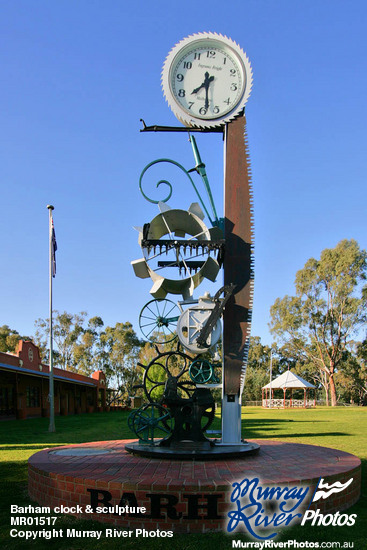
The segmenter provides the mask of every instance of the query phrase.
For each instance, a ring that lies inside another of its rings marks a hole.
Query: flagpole
[[[54,409],[54,383],[53,360],[53,330],[52,307],[52,291],[53,269],[53,255],[52,232],[52,211],[54,210],[54,206],[50,205],[46,205],[49,211],[49,388],[50,410],[49,432],[55,432]]]
[[[270,359],[270,395],[269,408],[272,408],[272,365],[273,359],[272,350],[271,348]]]

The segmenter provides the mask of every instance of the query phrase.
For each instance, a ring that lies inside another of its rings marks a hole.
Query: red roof
[[[49,376],[49,366],[45,364],[41,363],[39,349],[33,342],[20,340],[15,354],[0,352],[0,367],[7,370],[20,371],[24,372],[29,371],[34,371],[34,374]],[[105,374],[101,371],[97,371],[93,373],[91,377],[54,367],[54,376],[60,379],[64,379],[68,381],[73,381],[90,385],[100,386],[100,384],[105,385]]]

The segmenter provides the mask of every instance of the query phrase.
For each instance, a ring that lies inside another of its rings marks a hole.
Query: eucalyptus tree
[[[118,323],[113,327],[107,326],[101,336],[101,341],[105,351],[105,362],[103,368],[109,385],[119,390],[125,395],[131,395],[133,392],[133,387],[139,379],[140,374],[140,370],[137,366],[138,358],[142,343],[137,336],[130,322]]]
[[[358,372],[358,376],[355,380],[355,386],[358,392],[361,404],[367,404],[367,336],[362,343],[357,344],[357,359],[359,362],[360,368]]]
[[[131,395],[133,386],[139,377],[137,364],[141,343],[136,334],[131,323],[127,322],[123,323],[118,322],[114,327],[108,326],[104,328],[104,322],[100,316],[91,317],[88,321],[86,311],[78,314],[62,313],[55,311],[53,318],[54,360],[55,366],[89,376],[96,370],[102,370],[106,376],[107,384],[112,388],[117,389],[125,395]],[[48,361],[49,319],[38,319],[35,324],[36,330],[35,342],[40,348],[43,353],[43,360]]]
[[[4,325],[0,327],[0,352],[8,352],[12,353],[15,352],[19,340],[31,340],[31,338],[26,336],[21,336],[18,331],[11,329],[8,325]]]
[[[312,258],[307,261],[303,269],[297,272],[295,282],[296,295],[276,299],[270,311],[271,315],[270,330],[280,341],[287,344],[289,349],[293,349],[295,355],[302,357],[319,369],[320,379],[325,388],[327,398],[330,391],[331,404],[335,406],[337,402],[335,375],[342,360],[343,354],[367,319],[367,288],[365,284],[367,267],[367,252],[361,249],[355,240],[341,240],[334,249],[323,249],[319,260]]]
[[[83,329],[73,347],[73,364],[76,371],[82,374],[89,376],[93,372],[104,369],[104,365],[107,361],[107,357],[108,355],[103,344],[103,337],[102,339],[104,323],[101,317],[96,316],[89,319],[86,328]]]
[[[262,394],[262,387],[268,383],[270,379],[270,370],[272,369],[273,376],[277,376],[279,374],[278,370],[279,366],[279,359],[277,355],[276,345],[270,346],[262,344],[259,336],[250,336],[249,352],[246,371],[246,375],[243,396],[243,400],[248,401],[256,401],[261,400]]]
[[[82,311],[78,314],[71,314],[65,311],[61,313],[55,310],[53,313],[53,342],[56,349],[56,353],[54,359],[55,365],[63,369],[72,368],[76,367],[74,353],[75,347],[84,331],[83,327],[87,313]],[[36,331],[34,340],[40,349],[44,360],[48,359],[49,320],[49,319],[38,318],[35,322]]]

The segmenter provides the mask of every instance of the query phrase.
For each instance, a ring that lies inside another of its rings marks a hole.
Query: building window
[[[75,402],[76,406],[82,407],[81,406],[81,390],[78,386],[75,391]]]
[[[9,387],[1,387],[0,390],[0,415],[5,415],[14,414],[14,397],[13,388]]]
[[[29,387],[28,385],[26,392],[26,404],[27,408],[33,408],[40,407],[40,392],[38,387]]]

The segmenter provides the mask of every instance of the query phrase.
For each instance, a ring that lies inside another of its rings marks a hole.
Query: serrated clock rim
[[[226,123],[234,119],[243,109],[250,95],[252,87],[252,68],[248,57],[239,45],[231,39],[224,35],[218,33],[208,32],[191,34],[180,41],[171,49],[166,58],[162,69],[161,78],[161,84],[165,99],[178,120],[188,127],[208,128],[222,126]],[[190,117],[186,111],[182,108],[176,100],[171,90],[170,79],[171,70],[174,62],[179,54],[186,48],[193,45],[196,42],[201,42],[204,40],[212,40],[227,46],[234,52],[239,59],[246,77],[246,84],[244,90],[234,108],[220,117],[205,119],[194,116]]]

